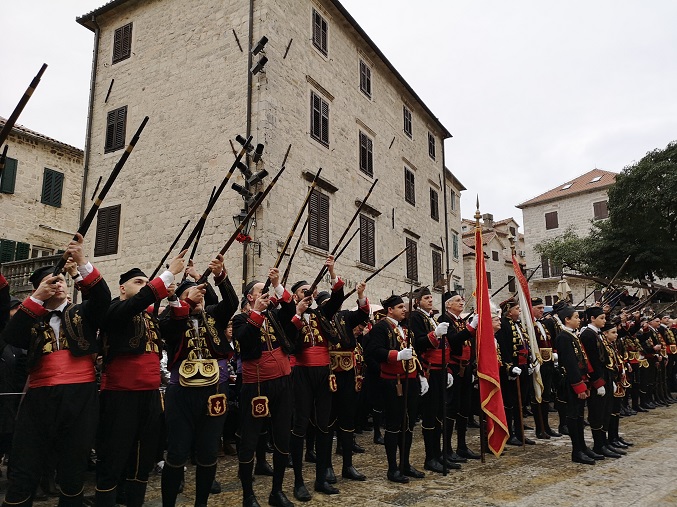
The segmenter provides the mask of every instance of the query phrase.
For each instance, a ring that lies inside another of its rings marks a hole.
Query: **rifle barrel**
[[[47,64],[43,64],[36,76],[34,77],[26,91],[13,111],[0,132],[0,146],[6,141],[19,116],[38,85],[43,74],[47,68]]]
[[[393,257],[380,268],[365,279],[365,283],[369,282],[369,281],[375,277],[398,258],[408,249],[406,247]],[[348,298],[354,293],[356,292],[356,287],[349,292],[349,293],[344,296],[344,302]]]
[[[287,279],[290,272],[291,265],[299,246],[304,233],[307,227],[309,221],[308,217],[307,217],[290,256],[288,263],[281,281],[281,283],[284,287],[286,285]]]
[[[157,274],[162,267],[168,257],[178,242],[183,233],[191,221],[189,219],[184,225],[177,236],[175,238],[171,245],[167,251],[164,255],[159,263],[152,273],[150,277],[151,280],[154,279]]]

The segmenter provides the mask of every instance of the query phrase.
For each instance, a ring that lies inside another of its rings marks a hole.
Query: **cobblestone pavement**
[[[427,472],[426,478],[400,486],[385,479],[385,453],[383,447],[372,444],[370,432],[358,436],[358,440],[368,451],[364,454],[355,455],[354,465],[369,478],[361,483],[339,479],[337,486],[342,493],[334,496],[315,494],[308,506],[358,505],[362,507],[421,506],[533,506],[561,507],[578,505],[593,506],[660,506],[677,505],[677,433],[675,429],[677,405],[621,419],[621,434],[635,444],[623,458],[617,460],[605,459],[594,466],[573,464],[570,460],[571,443],[568,437],[537,441],[536,446],[508,447],[507,453],[498,459],[489,454],[484,464],[477,461],[462,465],[464,469],[451,471],[447,477]],[[223,493],[210,496],[209,506],[239,506],[242,500],[235,457],[220,458],[217,478],[221,483]],[[194,503],[194,467],[188,467],[185,490],[176,505],[190,507]],[[160,477],[153,475],[149,484],[146,507],[160,507]],[[267,505],[271,477],[256,477],[255,491],[261,505]],[[423,471],[423,443],[417,426],[412,453],[412,464]],[[287,469],[284,488],[287,495],[297,506],[302,505],[292,496],[293,472]],[[307,487],[312,491],[314,465],[306,463],[304,473]],[[478,430],[470,430],[469,447],[479,451]],[[339,456],[333,456],[335,469],[340,475],[341,461]],[[36,502],[37,506],[56,505],[55,500]],[[555,427],[556,414],[550,414],[551,424]],[[586,429],[586,440],[591,444],[591,434]],[[531,430],[526,435],[535,438]]]

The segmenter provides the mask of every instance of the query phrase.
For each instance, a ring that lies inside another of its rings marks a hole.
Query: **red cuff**
[[[281,298],[281,301],[288,303],[292,301],[292,294],[286,289],[285,289]]]
[[[592,382],[592,386],[596,389],[605,385],[605,381],[602,379],[600,378]]]
[[[332,291],[337,291],[341,289],[344,285],[344,281],[339,277],[337,277],[337,281],[335,285],[332,287]]]
[[[359,307],[359,309],[367,314],[370,314],[370,306],[368,298],[365,298],[365,303],[364,305]],[[359,304],[359,298],[358,300],[358,306]]]
[[[7,280],[5,278],[1,273],[0,275],[0,289],[1,289],[7,286],[8,284]]]
[[[177,307],[177,306],[170,305],[170,315],[172,319],[184,319],[188,317],[190,313],[190,308],[188,304],[183,301],[179,301],[181,306]]]
[[[432,331],[428,333],[428,338],[432,346],[436,349],[439,345],[440,340],[437,337],[434,332],[435,331]]]
[[[147,284],[150,288],[155,296],[156,301],[160,301],[164,299],[164,298],[168,296],[168,292],[163,281],[160,277],[156,277],[156,278],[152,280]]]
[[[92,272],[86,277],[77,284],[78,288],[84,293],[85,293],[95,285],[102,280],[102,276],[96,267],[94,267]]]
[[[471,326],[470,324],[466,324],[466,328],[474,337],[476,333],[476,329]]]
[[[258,328],[260,328],[265,320],[265,316],[263,314],[256,312],[253,311],[249,313],[247,320],[248,322]]]
[[[298,319],[300,318],[296,315],[294,315],[292,319],[292,323],[295,325],[298,330],[302,329],[304,323],[303,319]]]
[[[397,358],[398,352],[397,350],[390,350],[388,354],[387,362],[392,363],[397,362]]]
[[[191,300],[190,298],[186,297],[183,301],[187,303],[191,310],[197,307],[197,303]]]
[[[37,303],[28,297],[21,303],[20,308],[22,310],[26,313],[33,318],[38,318],[45,315],[49,313],[49,312],[45,307],[38,303]]]
[[[571,386],[575,393],[578,394],[584,393],[587,389],[585,382],[581,381],[581,382],[574,384]]]

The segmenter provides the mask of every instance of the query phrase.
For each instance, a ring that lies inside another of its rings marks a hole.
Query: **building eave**
[[[576,192],[567,194],[563,196],[557,196],[547,199],[540,200],[536,202],[527,202],[516,205],[515,207],[519,209],[524,209],[528,208],[535,207],[546,204],[559,201],[563,201],[577,196],[594,193],[600,191],[604,191],[613,186],[613,183],[608,185],[596,187],[592,189],[587,190],[583,190]]]

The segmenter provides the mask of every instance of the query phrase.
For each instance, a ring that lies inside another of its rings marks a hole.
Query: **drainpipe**
[[[251,134],[252,120],[251,122],[252,108],[252,74],[250,70],[252,66],[253,58],[252,54],[253,40],[254,8],[254,0],[250,0],[249,5],[249,15],[247,63],[247,93],[246,116],[246,133],[245,138],[248,139]],[[248,277],[248,247],[247,243],[243,243],[242,266],[242,289],[243,291]],[[247,165],[251,164],[249,154],[246,154],[247,160]],[[245,188],[249,190],[249,186],[245,178]],[[245,211],[249,211],[245,202]]]

